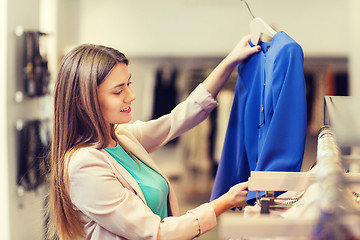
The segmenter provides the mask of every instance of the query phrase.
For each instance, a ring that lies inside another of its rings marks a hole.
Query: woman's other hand
[[[248,182],[243,182],[238,184],[237,184],[230,188],[229,191],[218,198],[210,202],[214,209],[216,216],[218,216],[228,210],[234,208],[239,207],[243,207],[247,205],[246,201],[248,190],[247,192],[248,186]]]
[[[244,182],[237,184],[230,188],[230,190],[225,194],[228,194],[230,199],[231,204],[232,202],[232,206],[231,208],[239,207],[243,207],[247,205],[246,201],[247,197],[248,189],[248,182]]]

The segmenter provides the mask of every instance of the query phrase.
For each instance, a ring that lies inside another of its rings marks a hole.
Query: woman
[[[62,61],[55,87],[54,131],[51,152],[51,161],[52,167],[49,205],[50,223],[49,229],[53,236],[57,234],[60,239],[76,239],[80,237],[91,239],[191,239],[212,229],[216,224],[216,217],[231,208],[244,206],[247,193],[247,183],[236,184],[228,193],[209,203],[205,203],[181,216],[179,210],[176,198],[170,183],[153,162],[149,154],[205,119],[216,104],[214,99],[230,75],[236,65],[261,48],[249,46],[250,37],[244,37],[230,53],[214,70],[191,94],[185,101],[181,103],[170,113],[158,119],[145,122],[129,123],[131,119],[131,104],[135,97],[131,87],[131,76],[128,70],[128,61],[123,54],[111,48],[93,45],[81,45],[69,53]]]

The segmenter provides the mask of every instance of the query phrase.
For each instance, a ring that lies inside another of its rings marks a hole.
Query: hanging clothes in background
[[[157,69],[155,79],[156,80],[155,85],[154,92],[153,111],[152,118],[155,119],[160,117],[171,112],[173,108],[177,105],[178,101],[178,93],[176,81],[177,77],[177,69],[169,64],[164,64],[163,66]],[[177,142],[177,137],[171,141],[167,144],[173,144]]]
[[[313,107],[315,94],[315,82],[314,84],[315,79],[314,75],[312,73],[306,72],[304,73],[306,84],[306,92],[307,110],[307,125],[309,126],[311,123]]]
[[[210,158],[211,166],[211,174],[212,178],[214,178],[216,173],[216,168],[217,170],[218,163],[215,158],[215,150],[217,138],[217,131],[218,125],[217,121],[218,117],[218,109],[216,108],[210,113],[209,117],[210,121],[210,131],[208,139],[209,145],[209,150],[208,150]]]
[[[50,79],[50,74],[48,70],[48,65],[46,47],[43,40],[47,35],[44,33],[36,31],[28,31],[23,33],[23,83],[24,91],[29,97],[33,97],[42,96],[50,92],[49,91],[48,87]]]
[[[160,117],[171,112],[172,109],[177,105],[178,99],[178,93],[176,83],[177,73],[177,69],[176,69],[169,65],[165,65],[156,70],[156,81],[154,91],[154,95],[153,114],[152,118],[155,119]]]
[[[335,78],[334,74],[335,72],[333,68],[332,67],[328,67],[324,72],[325,90],[325,96],[334,96],[336,94],[335,83]]]
[[[212,157],[213,157],[215,135],[217,112],[215,108],[210,114],[208,118],[198,125],[181,135],[180,140],[180,144],[184,168],[184,173],[185,179],[184,183],[186,196],[192,197],[194,194],[199,195],[210,194],[213,177],[214,165]],[[209,69],[193,69],[187,73],[189,73],[185,87],[185,97],[189,95],[209,74]]]
[[[324,70],[325,89],[325,96],[348,96],[348,73],[346,72],[338,71],[333,67],[329,67]]]
[[[180,141],[182,148],[182,157],[185,170],[185,178],[184,186],[186,186],[185,191],[186,194],[191,197],[192,196],[202,194],[208,194],[211,190],[211,182],[213,178],[211,172],[212,168],[211,161],[211,156],[209,151],[211,142],[209,139],[211,135],[211,119],[207,118],[202,122],[198,125],[185,133],[181,135]]]
[[[217,166],[219,164],[223,147],[228,123],[231,110],[231,108],[234,96],[234,92],[233,89],[225,89],[220,91],[217,97],[218,106],[217,109],[218,115],[217,113],[217,118],[216,137],[214,153],[214,158]],[[214,178],[216,175],[215,173]]]
[[[18,136],[17,147],[18,151],[17,172],[17,184],[22,187],[26,190],[34,190],[42,184],[45,180],[46,175],[50,170],[50,164],[47,157],[49,150],[50,143],[49,136],[49,132],[47,127],[42,121],[38,120],[32,120],[26,122],[18,128]]]
[[[348,96],[349,94],[348,74],[347,72],[336,72],[335,75],[335,94],[338,96]]]
[[[325,74],[326,70],[318,67],[311,71],[313,76],[314,76],[315,81],[314,82],[314,95],[311,107],[312,110],[310,123],[308,123],[308,133],[313,136],[317,136],[319,129],[323,126],[324,122],[323,116],[324,108],[324,97],[326,94],[325,86],[326,84]]]
[[[324,106],[324,96],[349,96],[349,82],[348,76],[347,67],[342,66],[341,61],[340,64],[332,63],[325,64],[323,63],[325,60],[320,59],[321,64],[325,66],[312,69],[305,71],[305,75],[307,90],[307,97],[308,105],[307,109],[308,115],[308,133],[314,136],[318,134],[318,131],[322,126],[324,122],[323,116]],[[315,63],[313,66],[317,64]]]
[[[235,184],[247,181],[250,175],[250,171],[300,171],[304,152],[307,128],[306,107],[306,91],[303,67],[304,58],[302,48],[284,32],[276,32],[271,42],[261,42],[261,51],[248,59],[238,66],[238,79],[235,90],[235,94],[222,153],[211,196],[212,201],[227,192]],[[248,204],[254,204],[257,193],[249,190],[247,200]]]

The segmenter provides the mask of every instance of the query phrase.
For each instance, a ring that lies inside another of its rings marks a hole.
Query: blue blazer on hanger
[[[276,32],[271,42],[260,42],[262,50],[254,55],[238,66],[238,79],[235,90],[234,98],[221,157],[216,176],[211,196],[212,201],[228,191],[234,185],[248,180],[251,171],[300,171],[304,152],[307,129],[306,90],[303,67],[304,58],[302,48],[284,32]],[[249,191],[247,200],[248,204],[254,204],[256,197],[256,192]]]

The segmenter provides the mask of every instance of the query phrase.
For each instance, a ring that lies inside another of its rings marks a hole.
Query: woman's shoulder
[[[99,167],[102,165],[109,165],[109,160],[107,156],[103,150],[98,149],[94,147],[81,147],[73,152],[73,153],[70,157],[68,169],[70,174],[72,171],[76,171],[90,167]]]
[[[80,147],[74,151],[71,157],[73,159],[75,159],[85,157],[95,157],[104,155],[105,154],[101,151],[103,150],[98,149],[95,147],[89,146],[85,146],[87,147]]]
[[[138,142],[142,135],[142,128],[145,122],[138,120],[133,123],[121,124],[120,124],[116,126],[115,132],[118,137],[119,138],[123,141],[125,141]]]

